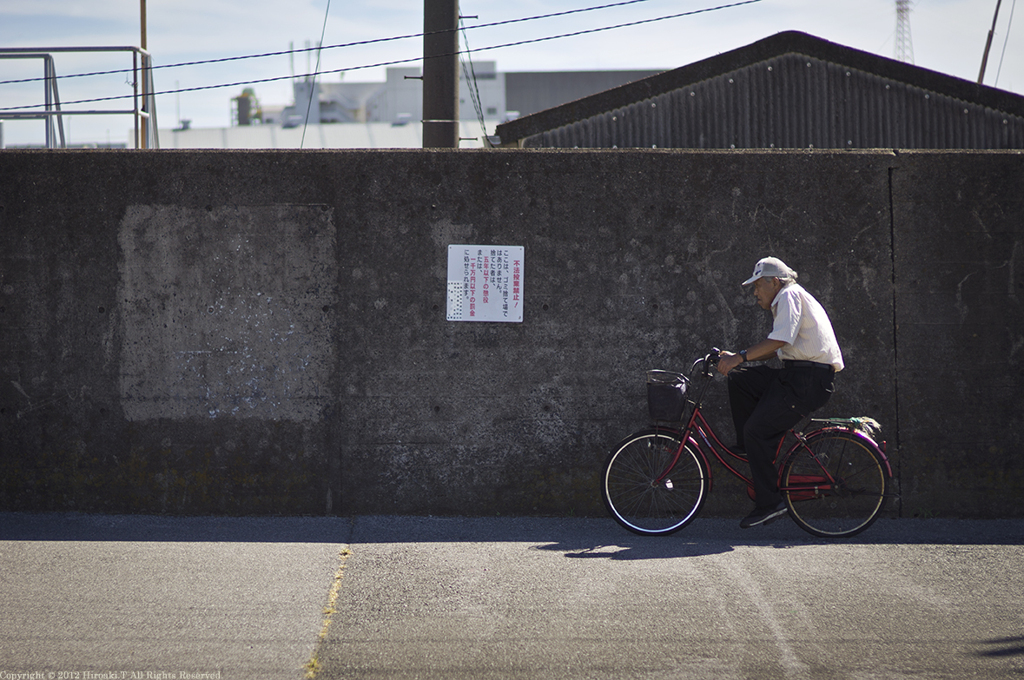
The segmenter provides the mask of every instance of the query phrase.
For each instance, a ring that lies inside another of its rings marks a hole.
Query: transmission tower
[[[900,61],[914,64],[914,59],[909,17],[910,11],[910,0],[896,0],[897,21],[895,47],[895,58]]]

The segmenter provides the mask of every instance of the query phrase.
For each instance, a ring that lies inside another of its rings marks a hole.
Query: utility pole
[[[459,84],[458,31],[459,13],[458,0],[424,0],[424,10],[422,124],[423,148],[459,148]]]
[[[148,51],[147,42],[147,13],[146,0],[140,0],[140,13],[141,33],[140,48],[144,51]],[[142,61],[141,81],[142,103],[142,110],[147,112],[148,92],[148,75],[145,65],[150,62],[144,57]],[[141,148],[144,149],[148,148],[148,117],[140,127]]]
[[[987,64],[988,57],[997,21],[1001,0],[997,0],[992,26],[988,34],[979,76],[978,84],[983,84],[983,80]]]
[[[140,46],[142,50],[147,50],[147,9],[146,0],[140,0],[140,11],[141,37]]]

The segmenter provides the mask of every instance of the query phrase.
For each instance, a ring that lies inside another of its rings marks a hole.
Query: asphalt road
[[[301,678],[311,669],[317,678],[897,678],[1022,677],[1024,665],[1024,521],[881,520],[860,537],[843,543],[814,540],[787,520],[742,532],[734,520],[700,519],[673,537],[633,537],[606,519],[356,517],[256,519],[122,517],[9,513],[0,517],[0,678],[132,678]]]

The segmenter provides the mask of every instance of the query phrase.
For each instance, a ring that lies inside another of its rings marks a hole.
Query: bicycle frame
[[[709,356],[696,361],[691,369],[691,377],[699,363],[704,380],[695,399],[688,400],[692,407],[686,426],[680,430],[672,427],[656,428],[669,430],[680,437],[681,443],[674,456],[671,463],[655,482],[660,482],[668,476],[677,463],[686,445],[690,443],[703,460],[708,476],[708,492],[713,488],[713,477],[708,452],[728,471],[752,488],[752,480],[729,461],[747,463],[747,456],[736,453],[723,443],[701,412],[701,406],[713,375],[710,371],[711,360]],[[811,448],[807,446],[807,434],[792,428],[780,440],[773,459],[779,470],[779,491],[790,495],[814,497],[832,490],[837,485],[837,481]],[[821,477],[806,475],[814,478],[802,480],[799,484],[783,485],[782,468],[778,463],[793,455],[802,446],[821,469]],[[871,438],[862,432],[848,425],[835,424],[814,430],[812,434],[829,431],[846,433],[862,441],[876,452],[885,465],[888,476],[892,478],[892,470],[884,451],[884,441],[881,447]],[[789,436],[797,440],[781,455]],[[693,380],[688,378],[688,382],[692,384]]]
[[[663,371],[648,372],[648,401],[651,418],[667,417],[673,420],[654,420],[653,427],[632,433],[609,453],[602,474],[601,497],[613,519],[629,531],[643,535],[668,535],[688,525],[702,509],[712,486],[712,458],[736,478],[743,481],[752,500],[757,500],[745,454],[726,445],[701,411],[721,353],[714,349],[694,363],[687,375]],[[817,537],[845,538],[862,532],[880,516],[891,493],[892,470],[883,448],[873,438],[879,427],[870,417],[812,419],[813,425],[797,423],[780,436],[774,451],[778,488],[790,517],[800,528]],[[677,415],[665,407],[670,404],[679,409],[678,397],[683,397],[685,409]],[[663,386],[676,386],[680,391],[673,396]]]

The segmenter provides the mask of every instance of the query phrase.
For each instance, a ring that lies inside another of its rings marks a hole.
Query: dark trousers
[[[781,501],[777,483],[778,473],[774,464],[774,458],[779,444],[786,432],[813,411],[822,407],[828,400],[834,390],[834,373],[830,367],[814,366],[787,366],[781,369],[760,365],[739,367],[729,372],[728,379],[730,404],[737,436],[737,449],[747,454],[755,495],[757,508],[773,507]]]

